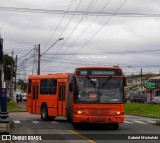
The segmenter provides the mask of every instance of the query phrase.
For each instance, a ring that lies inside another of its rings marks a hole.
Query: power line
[[[82,2],[82,0],[80,0],[80,1],[76,9],[71,17],[68,22],[63,31],[59,37],[59,38],[62,37],[63,34],[67,28],[75,14]]]
[[[104,6],[101,10],[96,16],[90,23],[83,31],[79,37],[68,47],[71,48],[82,36],[82,34],[83,36],[86,32],[96,20],[97,18],[100,14],[100,13],[104,12],[103,11],[108,5],[111,1],[112,0],[109,0]]]
[[[18,59],[28,56],[34,49],[34,48],[30,50],[27,54],[20,57]]]
[[[59,14],[63,15],[61,14],[76,15],[82,15],[86,12],[82,11],[78,11],[74,14],[75,11],[71,11],[57,10],[40,9],[35,9],[25,8],[11,7],[7,7],[1,6],[0,9],[0,11],[8,11],[21,12],[25,13],[23,12],[27,13],[25,12],[34,13],[39,13],[54,14]],[[134,17],[160,17],[160,14],[155,13],[151,14],[147,13],[117,13],[113,15],[115,16]],[[99,16],[110,16],[114,14],[110,12],[104,12]],[[86,15],[93,16],[97,15],[97,12],[90,12],[86,13]]]
[[[59,38],[60,40],[63,34],[67,28],[72,19],[74,15],[72,15],[64,29],[60,35]],[[82,0],[81,0],[78,5],[75,11],[76,12],[77,11],[79,7],[82,2]],[[49,47],[47,51],[52,47],[55,43],[53,44]],[[71,0],[71,2],[70,5],[72,2]],[[53,50],[55,50],[54,48]],[[46,53],[45,51],[44,53]],[[42,55],[44,55],[43,53]],[[70,7],[70,6],[69,5],[69,7]],[[57,42],[57,41],[56,40],[56,42]]]
[[[84,19],[83,19],[85,15],[85,13],[84,14],[77,23],[77,24],[74,28],[66,39],[65,41],[59,49],[58,47],[58,51],[53,55],[55,55],[62,49],[65,44],[75,31],[79,25]],[[93,5],[91,4],[95,1],[93,0],[92,0],[85,12],[88,13],[86,12],[90,10],[89,9],[91,10],[97,1],[97,0],[96,1]]]
[[[68,11],[73,2],[73,0],[71,0],[71,1],[66,11],[60,21],[58,25],[52,34],[49,39],[46,43],[44,47],[45,47],[54,36],[62,22]]]
[[[114,13],[101,27],[97,32],[96,30],[96,32],[85,44],[81,47],[72,55],[70,57],[65,60],[67,61],[68,60],[75,55],[81,50],[94,38],[102,29],[113,17],[123,6],[127,1],[128,0],[125,0],[122,4]]]

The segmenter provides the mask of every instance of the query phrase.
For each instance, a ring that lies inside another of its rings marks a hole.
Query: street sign
[[[152,89],[156,88],[156,86],[155,82],[148,82],[150,81],[146,82],[146,88],[148,89]]]

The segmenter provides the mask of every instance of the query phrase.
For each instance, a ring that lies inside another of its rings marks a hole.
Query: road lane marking
[[[155,121],[150,121],[152,120],[148,121],[147,122],[155,124],[157,122]]]
[[[37,124],[41,122],[37,121],[32,121],[32,123],[33,123]]]
[[[140,121],[132,121],[134,122],[142,124],[149,124],[141,121]]]
[[[85,140],[86,140],[91,143],[96,143],[96,142],[82,135],[74,130],[71,130],[69,131],[76,135],[84,139]]]
[[[131,124],[134,122],[124,121],[124,123]]]
[[[20,121],[16,120],[12,122],[14,122],[14,123],[18,124],[22,123]]]

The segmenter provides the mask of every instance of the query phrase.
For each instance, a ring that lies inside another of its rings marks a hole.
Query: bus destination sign
[[[96,68],[98,69],[94,68],[91,69],[87,68],[85,69],[77,69],[76,74],[78,76],[122,76],[122,71],[119,69],[109,69],[105,68],[107,69],[103,68],[104,69],[100,68],[102,69],[98,68],[100,69]]]
[[[115,72],[113,71],[91,71],[92,75],[115,75]]]

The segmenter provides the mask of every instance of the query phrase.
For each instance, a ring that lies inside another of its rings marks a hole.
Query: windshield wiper
[[[96,87],[96,85],[89,76],[86,76],[87,78],[92,84],[93,85]]]
[[[104,87],[112,77],[113,76],[109,76],[106,80],[102,85],[102,87]]]

